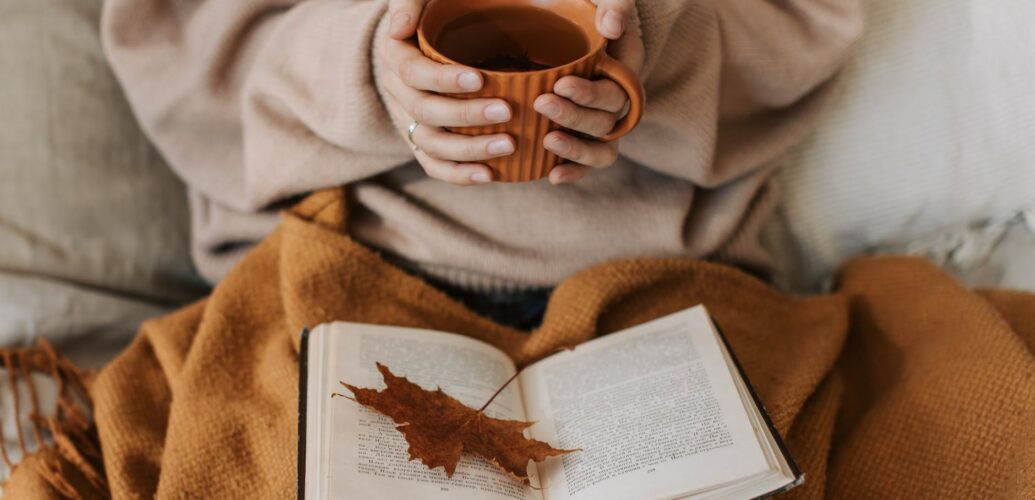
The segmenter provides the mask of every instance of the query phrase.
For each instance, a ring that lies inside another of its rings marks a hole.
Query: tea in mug
[[[437,50],[447,57],[462,64],[489,71],[518,72],[543,70],[568,64],[588,54],[589,43],[580,27],[572,21],[548,10],[530,7],[500,7],[471,12],[449,22],[432,43]]]

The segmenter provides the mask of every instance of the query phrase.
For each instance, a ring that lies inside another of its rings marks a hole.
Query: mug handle
[[[612,131],[598,140],[605,142],[610,142],[616,140],[632,131],[639,123],[643,116],[645,106],[646,94],[639,77],[626,66],[605,53],[597,66],[597,71],[600,75],[611,79],[624,89],[630,100],[630,107],[627,115],[617,123]]]

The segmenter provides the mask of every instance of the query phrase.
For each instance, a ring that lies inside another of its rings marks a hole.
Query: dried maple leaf
[[[558,450],[543,442],[526,438],[522,432],[534,423],[496,419],[485,415],[484,409],[474,410],[446,394],[439,388],[435,391],[427,391],[403,377],[396,376],[385,366],[378,362],[377,366],[388,388],[381,391],[355,387],[344,382],[340,383],[353,393],[357,402],[391,418],[410,446],[410,460],[418,458],[430,469],[442,466],[451,478],[463,451],[474,453],[497,465],[517,481],[528,483],[527,469],[529,460],[540,462],[551,456],[566,454],[577,450]]]

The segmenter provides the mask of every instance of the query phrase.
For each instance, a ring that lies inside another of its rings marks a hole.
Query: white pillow
[[[796,284],[810,286],[827,277],[845,258],[880,247],[904,246],[920,238],[931,238],[945,230],[987,220],[1004,220],[1035,206],[1035,28],[1035,3],[1030,0],[871,0],[868,31],[841,78],[816,134],[793,153],[788,167],[782,174],[784,202],[780,215],[796,251],[790,264]]]

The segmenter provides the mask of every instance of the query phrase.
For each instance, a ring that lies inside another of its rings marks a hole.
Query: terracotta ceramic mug
[[[601,78],[611,79],[624,88],[631,101],[628,113],[602,141],[613,141],[630,132],[641,121],[645,100],[645,93],[637,76],[625,66],[605,53],[607,40],[597,32],[595,25],[596,7],[588,0],[430,0],[425,7],[418,30],[419,47],[426,56],[441,63],[466,65],[481,70],[485,86],[478,92],[453,96],[462,98],[493,97],[505,99],[511,105],[513,116],[510,122],[490,126],[454,128],[453,132],[471,135],[506,133],[515,139],[517,147],[513,155],[484,162],[495,170],[497,179],[502,182],[524,182],[544,178],[562,160],[544,148],[543,141],[548,132],[562,128],[535,111],[532,104],[542,94],[552,92],[554,84],[563,76],[574,75],[590,79]]]

